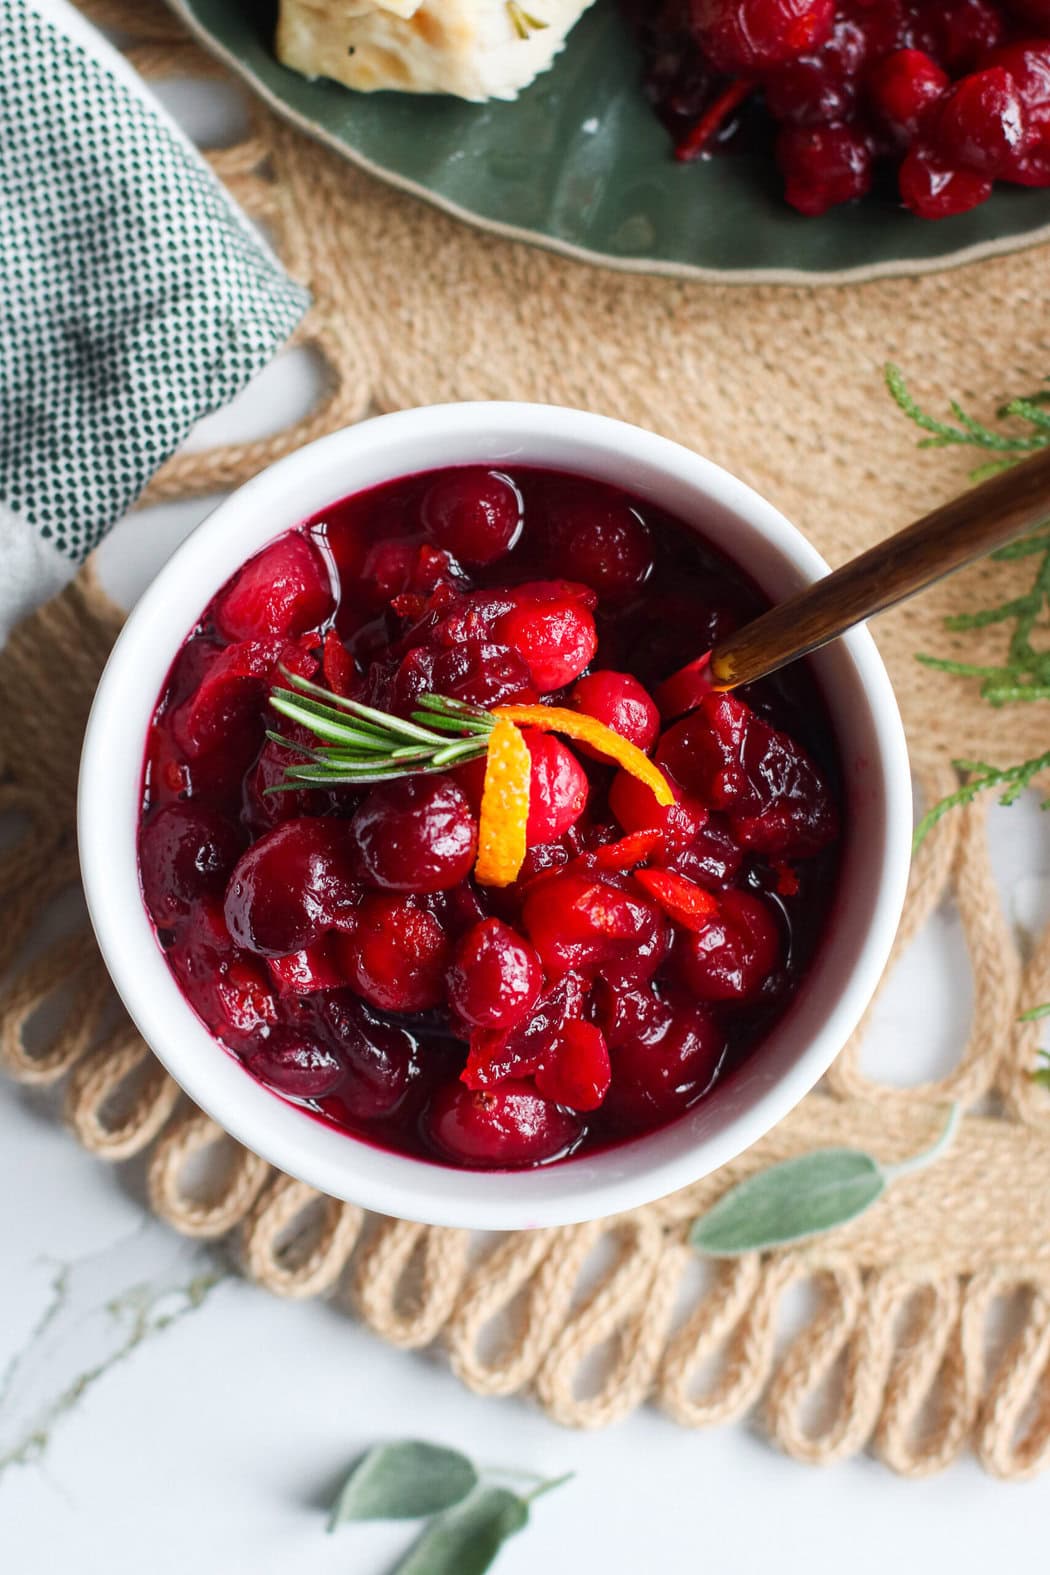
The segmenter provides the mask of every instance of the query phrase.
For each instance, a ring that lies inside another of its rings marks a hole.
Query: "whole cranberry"
[[[1022,104],[1026,121],[1034,125],[1046,125],[1050,120],[1050,41],[1035,39],[1006,45],[994,51],[984,63],[990,67],[999,67],[1007,71],[1013,81]]]
[[[469,1055],[460,1079],[472,1090],[494,1088],[508,1082],[535,1076],[569,1023],[580,1020],[586,1004],[587,984],[575,974],[565,974],[546,989],[523,1020],[510,1030],[477,1030],[471,1035]]]
[[[558,1104],[580,1112],[592,1111],[600,1106],[607,1095],[611,1080],[610,1058],[607,1043],[601,1031],[590,1022],[570,1021],[536,1073],[536,1086],[541,1094]]]
[[[1020,92],[1012,75],[1003,66],[993,66],[963,78],[952,87],[937,112],[933,138],[939,152],[951,166],[992,177],[1007,172],[1012,161],[1021,156],[1030,137]]]
[[[530,755],[530,786],[526,841],[531,846],[554,842],[565,834],[577,821],[587,805],[588,784],[585,772],[573,752],[552,735],[528,728],[522,734]]]
[[[595,590],[603,600],[623,600],[638,591],[653,570],[652,537],[642,517],[626,500],[582,495],[551,504],[543,529],[546,550],[561,571]]]
[[[269,973],[282,995],[302,996],[339,988],[346,982],[337,958],[332,937],[326,935],[310,946],[287,956],[267,959]]]
[[[426,1119],[426,1131],[435,1149],[456,1164],[477,1169],[505,1169],[538,1164],[566,1153],[579,1138],[581,1127],[578,1118],[542,1096],[527,1082],[509,1082],[492,1090],[472,1091],[456,1080],[439,1089],[431,1101]]]
[[[258,1031],[276,1023],[278,1014],[277,1002],[256,960],[242,956],[220,962],[214,970],[214,996],[223,1019],[222,1023],[212,1022],[210,1026],[219,1028],[225,1038],[245,1039],[254,1037]]]
[[[541,880],[528,890],[522,912],[522,924],[549,975],[600,969],[604,976],[639,983],[651,978],[666,954],[669,937],[666,921],[652,902],[628,894],[607,882],[568,872]]]
[[[934,104],[939,101],[949,86],[948,74],[930,56],[919,50],[903,49],[891,53],[875,63],[867,77],[867,90],[871,105],[881,124],[901,147],[906,147],[917,136],[920,126]]]
[[[345,974],[359,994],[377,1008],[400,1013],[416,1013],[438,1006],[444,998],[444,977],[451,953],[445,931],[437,918],[408,897],[377,895],[367,898],[359,910],[357,927],[351,934],[337,937],[336,944]]]
[[[587,608],[573,599],[518,605],[499,619],[495,628],[497,638],[516,650],[524,660],[532,682],[540,694],[550,693],[573,681],[587,668],[596,653],[598,641],[594,620]]]
[[[431,484],[424,496],[421,509],[423,527],[429,537],[465,565],[476,567],[487,565],[511,550],[521,534],[523,519],[521,496],[513,483],[503,474],[478,468],[463,468],[447,472]]]
[[[569,698],[569,704],[575,709],[593,717],[645,752],[649,751],[655,742],[659,731],[659,713],[651,697],[638,680],[630,674],[601,670],[587,675],[577,683]],[[606,760],[598,751],[583,743],[576,746],[595,759]]]
[[[403,1027],[378,1021],[352,992],[344,990],[326,997],[322,1005],[319,1018],[320,1025],[345,1067],[345,1076],[339,1090],[339,1104],[355,1121],[381,1120],[393,1115],[405,1100],[415,1073],[416,1041]]]
[[[901,197],[906,207],[921,219],[941,219],[965,212],[986,201],[992,195],[993,183],[991,177],[956,167],[945,161],[941,154],[922,142],[916,142],[910,148],[901,165],[898,177]]]
[[[539,996],[543,976],[539,959],[533,947],[509,925],[496,918],[488,918],[477,924],[460,940],[447,980],[448,999],[465,1023],[489,1029],[508,1029],[518,1024],[531,1011]]]
[[[188,911],[192,903],[202,897],[221,893],[241,851],[242,839],[236,828],[216,812],[192,803],[173,803],[161,809],[147,820],[140,835],[139,858],[144,899],[154,922],[163,927]]]
[[[322,1098],[334,1091],[343,1080],[345,1069],[342,1061],[333,1049],[304,1034],[283,1026],[275,1026],[247,1057],[247,1065],[253,1075],[288,1096],[300,1099]]]
[[[602,1110],[622,1128],[631,1131],[648,1130],[680,1114],[706,1090],[715,1077],[726,1047],[724,1034],[706,1008],[677,998],[661,1000],[636,1033],[623,1033],[611,1048],[612,1082]]]
[[[230,877],[225,900],[225,918],[231,935],[238,944],[263,955],[279,957],[305,949],[355,905],[360,889],[355,880],[353,850],[346,823],[329,819],[303,818],[283,822],[250,847],[236,865]]]
[[[476,854],[477,826],[464,792],[450,779],[441,775],[402,778],[374,787],[349,823],[350,840],[357,853],[361,875],[372,884],[392,891],[422,893],[439,891],[456,885],[470,874]]]
[[[609,790],[609,806],[624,831],[631,832],[654,829],[663,831],[675,845],[687,844],[699,833],[706,821],[708,812],[695,796],[688,794],[663,762],[659,762],[676,794],[676,804],[669,807],[659,806],[651,789],[631,773],[618,771]]]
[[[712,814],[704,825],[688,843],[673,851],[668,861],[669,868],[691,880],[706,890],[721,891],[735,879],[743,860],[743,851],[723,817]]]
[[[434,663],[429,688],[442,695],[468,703],[488,707],[515,702],[526,703],[535,698],[528,667],[520,654],[508,645],[471,640],[440,653]]]
[[[691,0],[691,20],[698,42],[717,70],[729,75],[750,75],[767,72],[817,48],[830,34],[835,18],[835,0]]]
[[[933,52],[953,76],[974,69],[1001,40],[1005,30],[1001,7],[990,0],[919,0],[919,22],[929,34],[934,45]]]
[[[219,629],[227,640],[241,641],[300,634],[322,622],[332,610],[333,600],[328,574],[316,547],[300,532],[290,532],[251,559],[219,595],[214,606],[214,618]]]
[[[785,197],[788,203],[807,216],[818,216],[833,207],[863,196],[870,190],[872,179],[872,149],[869,139],[856,127],[845,125],[803,127],[786,125],[781,128],[776,145],[776,159],[785,180]]]
[[[684,983],[693,995],[704,1001],[742,1001],[751,998],[778,963],[781,946],[776,920],[768,907],[759,897],[732,889],[720,897],[718,916],[700,932],[682,937],[675,953],[675,961]]]
[[[857,95],[857,79],[867,53],[866,37],[859,23],[847,17],[837,17],[832,34],[818,51],[805,55],[771,73],[763,82],[766,106],[773,119],[798,125],[829,124],[844,121],[852,115]]]

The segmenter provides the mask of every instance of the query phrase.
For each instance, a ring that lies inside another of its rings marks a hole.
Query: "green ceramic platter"
[[[392,93],[358,95],[328,81],[309,81],[280,66],[271,50],[276,5],[270,0],[168,0],[197,36],[278,112],[378,177],[425,198],[470,223],[614,268],[748,283],[762,281],[811,284],[929,271],[1050,239],[1050,192],[1001,187],[987,204],[965,215],[935,223],[921,221],[875,196],[816,220],[799,217],[781,201],[776,174],[767,159],[734,154],[691,166],[678,165],[639,88],[639,62],[614,0],[602,0],[581,20],[553,68],[512,103],[469,104],[451,99]]]

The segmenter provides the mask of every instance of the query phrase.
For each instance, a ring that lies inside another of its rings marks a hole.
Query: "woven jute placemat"
[[[0,968],[8,980],[0,1005],[0,1065],[23,1085],[64,1084],[65,1115],[74,1137],[99,1157],[145,1164],[151,1207],[180,1232],[228,1240],[246,1274],[284,1297],[332,1296],[388,1341],[410,1350],[442,1341],[454,1371],[471,1389],[497,1397],[528,1391],[554,1420],[580,1427],[606,1426],[649,1399],[686,1427],[705,1427],[758,1412],[772,1438],[798,1460],[828,1464],[869,1447],[895,1471],[917,1477],[944,1468],[969,1447],[996,1476],[1025,1478],[1050,1464],[1050,1096],[1031,1082],[1037,1030],[1016,1023],[1021,1004],[1050,998],[1050,933],[1024,956],[995,896],[982,806],[945,819],[916,862],[898,956],[942,903],[960,912],[973,976],[974,1023],[950,1073],[908,1090],[878,1082],[860,1064],[861,1029],[818,1091],[757,1148],[695,1188],[629,1215],[580,1227],[473,1241],[463,1232],[371,1218],[276,1172],[189,1105],[112,1003],[112,990],[86,930],[33,954],[26,943],[48,905],[77,882],[73,797],[82,724],[120,618],[87,575],[16,631],[0,658],[5,710],[0,808],[19,817],[22,837],[0,857]],[[929,403],[957,394],[979,410],[1040,381],[1050,364],[1045,303],[1048,253],[1029,252],[918,280],[822,289],[722,287],[605,273],[475,232],[374,182],[255,107],[249,135],[211,160],[239,201],[271,226],[290,269],[311,287],[315,304],[298,338],[325,361],[328,391],[306,421],[264,440],[174,458],[150,485],[147,502],[226,490],[301,443],[374,410],[460,398],[525,398],[585,406],[637,422],[696,447],[755,484],[792,516],[835,563],[965,483],[965,455],[925,456],[881,389],[882,363],[897,360]],[[934,1168],[901,1180],[867,1216],[808,1248],[748,1257],[703,1277],[684,1241],[687,1222],[730,1183],[773,1161],[822,1144],[859,1144],[890,1163],[922,1149],[941,1127],[946,1100],[971,1110],[949,1155]],[[915,651],[951,649],[940,622],[947,609],[1019,592],[1024,564],[982,567],[883,620],[877,633],[901,697],[921,790],[932,797],[953,783],[952,755],[1010,760],[1045,747],[1043,707],[994,712],[957,681],[918,666]],[[84,0],[89,15],[123,29],[132,61],[149,76],[212,77],[220,74],[155,0]],[[777,1330],[786,1294],[801,1283],[814,1288],[805,1325],[785,1344]],[[995,630],[968,636],[968,657],[997,654]]]

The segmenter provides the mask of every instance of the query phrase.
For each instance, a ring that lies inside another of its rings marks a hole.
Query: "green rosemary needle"
[[[317,741],[313,747],[301,744],[276,731],[268,731],[266,737],[299,757],[285,768],[284,781],[265,789],[267,793],[294,790],[305,785],[361,785],[405,776],[435,773],[486,755],[495,720],[485,709],[435,694],[423,694],[409,719],[342,697],[282,667],[281,673],[288,685],[273,688],[269,702],[277,712],[311,732]]]

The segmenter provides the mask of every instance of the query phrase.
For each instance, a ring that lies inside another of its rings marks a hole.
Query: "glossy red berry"
[[[563,836],[578,820],[586,807],[589,789],[586,774],[572,750],[551,734],[524,728],[523,734],[530,756],[530,790],[526,840],[530,846],[553,842]]]
[[[234,826],[217,813],[197,804],[175,803],[161,809],[146,822],[139,840],[140,871],[145,902],[155,923],[163,927],[189,911],[191,905],[204,896],[221,894],[240,853],[243,838]]]
[[[283,957],[269,958],[267,964],[271,977],[282,994],[303,996],[338,988],[345,984],[346,979],[337,957],[332,937],[326,935],[307,948]]]
[[[543,976],[539,959],[533,947],[510,926],[494,917],[476,924],[460,941],[448,974],[447,987],[450,1004],[467,1024],[488,1029],[509,1029],[519,1023],[534,1007],[540,992]]]
[[[607,1095],[611,1081],[611,1070],[608,1046],[600,1029],[588,1022],[570,1021],[551,1048],[537,1072],[535,1080],[538,1091],[547,1098],[572,1110],[586,1112],[598,1109]]]
[[[637,592],[647,579],[653,567],[653,548],[650,532],[640,514],[627,501],[583,497],[551,507],[544,528],[546,550],[558,570],[592,588],[604,600],[622,600]]]
[[[318,1099],[332,1093],[342,1081],[345,1069],[342,1061],[334,1050],[309,1036],[278,1025],[252,1051],[247,1058],[247,1064],[253,1075],[289,1097],[300,1099]]]
[[[511,550],[521,533],[523,519],[520,493],[508,478],[496,472],[472,468],[448,471],[431,485],[423,497],[421,513],[424,530],[432,540],[464,564],[471,567],[487,565]]]
[[[1012,161],[1021,156],[1030,137],[1020,93],[1012,75],[1003,66],[993,66],[963,78],[952,87],[937,112],[933,138],[941,155],[951,166],[992,177],[1008,171]]]
[[[586,676],[577,683],[568,700],[573,708],[593,717],[645,752],[649,751],[655,742],[659,731],[659,713],[654,702],[642,684],[630,674],[601,670]],[[578,744],[581,751],[596,759],[606,760],[599,752],[583,744]]]
[[[766,107],[774,119],[798,125],[825,125],[845,121],[851,117],[856,102],[858,76],[867,53],[866,39],[860,24],[849,18],[837,17],[833,32],[821,49],[805,55],[771,73],[763,82]]]
[[[935,47],[932,51],[953,77],[983,64],[986,54],[999,43],[1004,35],[1005,25],[1001,7],[990,0],[921,0],[919,11],[921,25],[928,31]]]
[[[624,1130],[642,1131],[664,1123],[684,1111],[699,1098],[713,1080],[725,1050],[725,1035],[706,1008],[678,999],[658,999],[645,1014],[637,1014],[634,1028],[625,1025],[611,1047],[612,1081],[602,1110]]]
[[[477,825],[463,791],[446,776],[403,777],[373,788],[350,822],[349,833],[362,877],[369,883],[392,891],[421,893],[434,892],[455,886],[469,875],[476,857]]]
[[[874,64],[867,78],[867,91],[870,104],[880,123],[900,146],[907,146],[917,136],[924,119],[949,87],[949,76],[936,61],[920,50],[902,49],[893,52]]]
[[[535,697],[529,670],[523,657],[509,645],[472,639],[438,654],[432,665],[429,683],[425,687],[450,698],[489,708],[508,703],[530,703]]]
[[[719,896],[717,916],[699,932],[682,937],[676,952],[676,962],[684,984],[696,998],[706,1001],[744,1001],[753,997],[762,983],[777,965],[781,949],[777,923],[768,906],[759,898],[749,893],[733,890]]]
[[[906,207],[918,217],[926,219],[942,219],[968,211],[986,201],[992,195],[993,183],[991,177],[952,166],[927,144],[918,141],[909,150],[902,163],[898,177],[901,197]]]
[[[293,532],[281,538],[246,564],[215,603],[214,618],[224,638],[235,641],[256,640],[279,635],[289,637],[311,629],[328,617],[333,605],[331,587],[321,556],[306,536]]]
[[[718,71],[731,75],[763,73],[812,51],[822,44],[831,32],[835,14],[834,0],[692,0],[691,9],[692,24],[701,47]]]
[[[351,934],[338,937],[336,942],[344,972],[355,990],[375,1007],[398,1013],[417,1013],[439,1005],[444,995],[444,976],[451,955],[447,936],[438,919],[407,896],[378,895],[367,898],[359,910],[357,926]]]
[[[513,648],[524,659],[532,682],[541,695],[552,692],[575,680],[592,661],[597,649],[597,634],[593,618],[586,608],[573,599],[529,604],[516,606],[497,621],[495,632],[498,639]]]
[[[339,1108],[356,1121],[387,1120],[396,1112],[409,1094],[416,1070],[416,1042],[404,1027],[379,1021],[350,990],[324,996],[317,1021],[326,1043],[334,1049],[346,1071],[338,1091]]]
[[[435,1147],[455,1163],[481,1169],[509,1169],[546,1162],[570,1150],[582,1130],[578,1118],[542,1096],[527,1082],[509,1082],[496,1089],[473,1091],[457,1080],[439,1089],[431,1101],[426,1120],[428,1133]]]
[[[650,978],[665,956],[669,936],[666,923],[655,904],[642,897],[630,895],[608,882],[566,872],[537,882],[527,893],[522,913],[522,924],[549,975],[602,970],[603,975],[637,983]]]
[[[785,199],[806,216],[818,216],[833,207],[863,196],[870,190],[872,179],[872,151],[869,139],[855,127],[846,124],[810,127],[784,126],[778,135],[776,149],[777,162],[785,180]]]
[[[230,876],[225,903],[225,919],[231,935],[239,945],[264,955],[280,957],[309,947],[355,905],[360,889],[355,880],[353,852],[345,822],[310,817],[283,822],[252,845],[239,861]]]

